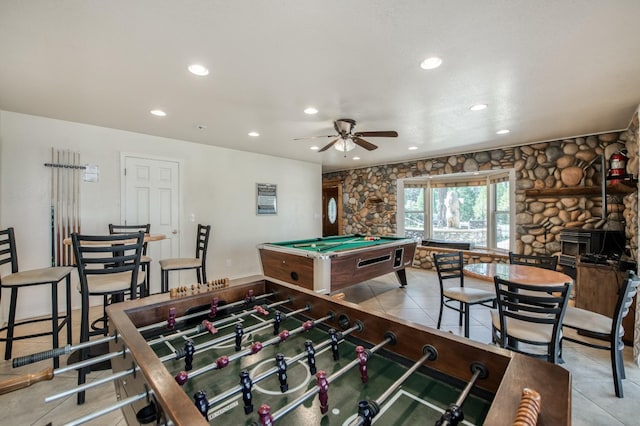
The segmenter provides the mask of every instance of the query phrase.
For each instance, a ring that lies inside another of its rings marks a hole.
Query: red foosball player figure
[[[219,299],[218,297],[213,297],[211,301],[210,308],[209,318],[215,318],[217,314]]]
[[[359,361],[359,368],[361,376],[361,381],[366,384],[368,381],[367,365],[368,357],[366,350],[363,346],[357,346],[355,350],[356,350],[357,358]]]
[[[317,385],[319,388],[319,399],[321,411],[321,414],[326,414],[328,411],[328,393],[329,383],[326,376],[326,372],[324,370],[320,370],[316,375],[317,379]]]
[[[172,306],[169,310],[169,314],[167,322],[167,329],[171,330],[174,329],[176,322],[176,308]]]
[[[261,426],[273,426],[273,419],[271,415],[270,409],[270,405],[264,404],[259,407],[258,414],[259,412],[259,418]]]

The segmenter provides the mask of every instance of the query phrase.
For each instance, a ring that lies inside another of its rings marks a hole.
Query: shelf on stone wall
[[[545,189],[529,189],[525,190],[525,195],[529,197],[552,196],[568,196],[591,195],[601,195],[601,186],[583,186],[581,187],[547,188]],[[608,194],[629,194],[635,192],[637,189],[637,180],[627,180],[617,183],[607,185],[606,192]]]

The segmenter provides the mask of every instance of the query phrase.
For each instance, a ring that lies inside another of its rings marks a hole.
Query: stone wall
[[[343,181],[343,233],[357,233],[373,235],[395,235],[397,228],[396,219],[397,179],[483,170],[504,169],[516,169],[516,246],[511,250],[523,254],[540,253],[554,254],[560,252],[559,233],[564,228],[598,228],[621,229],[624,216],[625,204],[621,196],[608,196],[607,220],[602,220],[602,201],[599,194],[562,196],[531,195],[532,190],[590,187],[600,185],[600,165],[599,156],[604,153],[607,158],[631,140],[628,132],[595,135],[526,145],[518,147],[439,157],[323,174],[323,179],[339,179]]]
[[[435,266],[433,258],[433,254],[444,253],[454,253],[462,251],[464,260],[464,264],[483,263],[509,263],[509,256],[506,254],[497,253],[486,250],[462,250],[434,247],[417,246],[412,267],[424,269],[434,269]]]

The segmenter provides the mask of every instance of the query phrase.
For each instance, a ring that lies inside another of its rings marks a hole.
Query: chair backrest
[[[108,226],[110,234],[129,234],[142,231],[145,234],[150,234],[150,224],[140,225],[121,225],[109,224]],[[147,249],[148,243],[145,242],[143,245],[143,249],[142,254],[145,255],[147,254]]]
[[[517,283],[502,279],[496,276],[494,281],[500,320],[502,347],[509,335],[506,319],[510,318],[536,324],[553,326],[552,338],[551,343],[558,347],[559,340],[562,323],[567,306],[571,289],[571,283],[559,285],[536,285]]]
[[[634,297],[636,295],[640,282],[640,278],[632,270],[628,271],[622,286],[619,291],[619,295],[612,320],[613,320],[612,331],[618,330],[618,337],[621,339],[625,330],[622,327],[622,321],[628,313]]]
[[[558,257],[556,256],[530,255],[518,254],[509,251],[509,259],[511,264],[517,264],[522,265],[533,266],[547,269],[552,270],[556,270],[558,261]]]
[[[131,272],[131,282],[130,289],[132,298],[136,298],[136,290],[144,237],[143,231],[129,234],[99,235],[80,235],[76,233],[71,234],[72,243],[76,261],[82,293],[88,293],[88,276],[110,274],[125,272]]]
[[[196,258],[202,258],[202,264],[205,265],[206,263],[206,257],[211,227],[210,225],[206,225],[198,224],[198,227],[196,241]]]
[[[0,230],[0,266],[9,263],[11,264],[11,273],[18,273],[18,263],[14,231],[14,227],[10,227],[5,230]],[[1,277],[0,279],[0,285],[1,283]]]
[[[460,286],[464,287],[463,260],[463,255],[461,251],[456,253],[448,253],[434,254],[433,256],[442,292],[443,287],[443,280],[457,278],[460,282]]]

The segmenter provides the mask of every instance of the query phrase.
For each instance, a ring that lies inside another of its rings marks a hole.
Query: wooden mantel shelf
[[[582,186],[580,187],[548,188],[544,189],[529,189],[525,190],[525,195],[530,197],[549,196],[565,196],[588,195],[601,195],[601,186]],[[631,182],[622,182],[615,184],[607,185],[606,192],[608,194],[629,194],[637,191],[637,183],[633,181]]]

